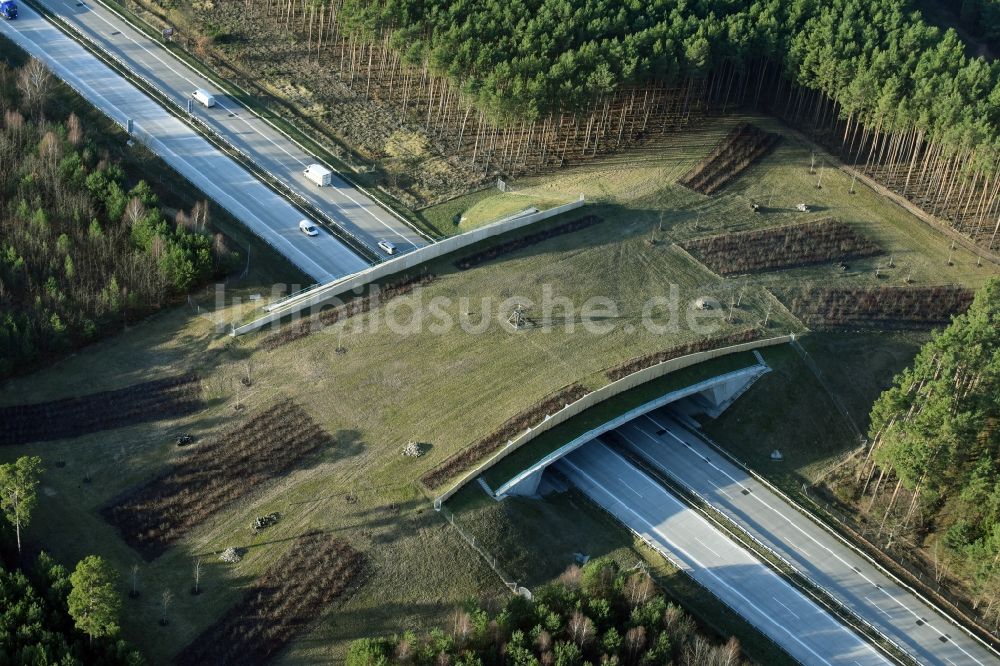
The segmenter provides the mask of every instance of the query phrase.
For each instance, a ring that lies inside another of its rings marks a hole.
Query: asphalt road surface
[[[985,646],[915,596],[895,583],[875,566],[827,530],[795,509],[776,494],[767,489],[693,433],[661,411],[637,419],[616,431],[635,452],[722,512],[742,529],[779,554],[805,576],[890,638],[922,664],[967,665],[999,664],[1000,660]]]
[[[184,106],[198,87],[213,92],[217,104],[210,109],[194,101],[192,108],[194,115],[265,170],[379,255],[388,257],[378,246],[380,239],[394,243],[399,254],[427,244],[427,240],[405,222],[335,174],[331,186],[318,187],[302,175],[305,167],[318,161],[296,143],[252,113],[236,100],[223,94],[210,82],[155,41],[147,37],[102,4],[88,0],[36,0],[85,34],[89,40],[150,82],[165,96]]]
[[[653,543],[700,583],[803,664],[862,666],[892,663],[864,640],[743,548],[605,444],[595,439],[556,463],[556,467],[587,495],[635,531]]]
[[[49,67],[55,75],[69,84],[104,113],[124,126],[127,118],[134,120],[134,135],[203,192],[221,205],[304,272],[321,283],[365,269],[369,265],[336,238],[325,232],[316,237],[306,237],[298,228],[301,212],[185,124],[128,82],[22,2],[16,21],[0,21],[0,31]]]

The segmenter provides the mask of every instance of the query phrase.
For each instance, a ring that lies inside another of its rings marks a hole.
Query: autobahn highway
[[[556,468],[592,499],[661,551],[696,580],[803,664],[864,666],[893,663],[863,639],[742,547],[600,440],[594,440],[556,463]]]
[[[91,42],[155,86],[160,93],[185,108],[195,89],[201,88],[213,92],[217,106],[207,108],[196,102],[191,106],[194,115],[260,167],[378,255],[386,256],[378,246],[380,239],[394,243],[399,254],[427,244],[428,240],[396,215],[334,173],[332,186],[317,187],[302,174],[304,167],[319,161],[285,135],[260,118],[236,100],[225,95],[212,83],[156,42],[134,28],[117,14],[98,2],[89,0],[35,0],[82,33]]]
[[[902,588],[870,561],[849,547],[830,531],[807,517],[760,483],[662,410],[640,418],[616,430],[628,447],[724,514],[739,527],[786,560],[802,574],[888,637],[922,664],[965,665],[1000,664],[996,654],[908,590]]]
[[[297,223],[303,216],[301,212],[187,125],[162,107],[29,7],[21,3],[18,20],[0,22],[0,31],[49,67],[57,77],[66,82],[104,113],[123,126],[129,118],[134,121],[134,135],[204,193],[221,205],[304,272],[322,283],[366,268],[368,264],[328,232],[309,239],[297,229]]]

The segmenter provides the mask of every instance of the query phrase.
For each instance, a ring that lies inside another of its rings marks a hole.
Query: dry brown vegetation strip
[[[671,359],[703,351],[752,341],[760,337],[760,330],[756,328],[748,328],[724,335],[705,338],[683,345],[674,346],[661,351],[634,358],[606,371],[606,376],[610,381],[615,381],[646,368]]]
[[[599,216],[589,215],[544,230],[495,245],[481,251],[457,260],[454,265],[460,270],[466,270],[495,259],[521,250],[554,237],[578,231],[604,221]]]
[[[580,384],[572,384],[546,398],[532,407],[517,414],[487,436],[456,454],[422,476],[421,481],[428,488],[436,488],[449,479],[468,469],[521,433],[543,421],[545,417],[558,411],[568,404],[580,399],[590,391]]]
[[[813,287],[787,291],[779,295],[789,308],[807,326],[826,329],[927,329],[948,324],[952,316],[967,310],[973,299],[973,290],[955,286],[936,286],[932,287],[878,287],[822,288]]]
[[[265,573],[251,584],[239,602],[177,655],[174,661],[179,664],[203,665],[224,664],[260,664],[266,662],[313,622],[334,601],[348,591],[359,578],[363,570],[363,556],[344,541],[325,533],[313,532],[298,537],[287,552]]]
[[[0,408],[0,445],[16,445],[39,441],[76,437],[89,433],[143,422],[180,416],[202,408],[200,381],[196,376],[188,374],[141,383],[119,389],[48,402]]]
[[[728,133],[726,137],[704,158],[683,176],[678,182],[702,194],[711,194],[718,190],[757,160],[764,157],[777,143],[781,136],[763,130],[747,123],[741,123]]]
[[[834,219],[825,219],[812,222],[744,232],[724,234],[685,242],[682,247],[718,274],[729,275],[760,272],[877,255],[883,252],[881,248],[846,224]]]
[[[159,476],[119,497],[101,511],[106,520],[117,528],[126,542],[148,560],[154,559],[191,529],[220,509],[256,490],[264,483],[286,473],[304,458],[328,445],[332,439],[296,404],[288,399],[224,432],[216,440],[199,445],[170,466]]]
[[[260,344],[262,349],[270,351],[296,340],[303,338],[318,330],[354,316],[365,313],[396,297],[410,293],[418,286],[424,286],[433,282],[436,277],[432,274],[425,274],[375,289],[369,296],[356,298],[336,307],[329,307],[318,314],[300,322],[287,325],[277,332],[263,339]]]

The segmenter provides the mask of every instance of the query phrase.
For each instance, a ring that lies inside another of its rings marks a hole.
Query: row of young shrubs
[[[189,453],[171,464],[158,476],[115,499],[101,511],[104,518],[118,529],[123,540],[148,560],[155,559],[172,544],[214,514],[291,470],[305,458],[331,443],[331,437],[295,402],[287,399],[224,431],[216,439],[192,447]]]
[[[883,330],[890,329],[928,329],[949,324],[952,316],[966,311],[972,303],[974,291],[958,286],[935,286],[931,287],[860,287],[838,288],[808,287],[778,293],[779,297],[786,302],[790,310],[808,326],[823,329],[842,329],[847,328]]]
[[[338,306],[326,308],[319,313],[300,322],[288,325],[277,332],[263,339],[260,344],[261,348],[267,351],[271,351],[289,343],[307,336],[314,332],[343,320],[365,313],[394,298],[411,293],[417,286],[426,286],[435,280],[436,276],[432,274],[423,274],[381,287],[377,287],[367,296],[356,298]]]
[[[760,328],[747,328],[723,335],[705,338],[689,343],[672,347],[656,352],[631,359],[606,371],[605,375],[611,381],[615,381],[629,375],[662,362],[683,356],[712,349],[734,345],[752,341],[760,338]]]
[[[495,430],[472,445],[464,449],[421,477],[422,483],[429,488],[435,488],[447,480],[468,469],[476,463],[503,446],[508,441],[541,422],[549,415],[558,411],[567,405],[580,399],[589,392],[586,388],[575,383],[546,398],[532,407],[517,414]]]
[[[189,644],[174,660],[175,664],[197,666],[212,664],[262,664],[267,662],[295,637],[303,631],[334,602],[359,583],[364,567],[364,559],[361,553],[342,540],[322,532],[310,532],[296,538],[289,550],[262,575],[250,585],[239,602]]]
[[[704,158],[683,176],[678,182],[702,194],[710,195],[722,187],[754,162],[768,153],[778,142],[780,136],[746,123],[741,123],[727,134],[725,138]]]
[[[498,244],[476,253],[464,257],[456,261],[454,265],[460,270],[467,270],[506,255],[516,252],[554,237],[578,231],[604,221],[599,216],[589,215],[584,217],[531,234]]]
[[[682,247],[718,274],[727,276],[790,268],[877,255],[883,252],[878,245],[841,221],[832,218],[811,222],[736,233],[729,233],[685,242]]]

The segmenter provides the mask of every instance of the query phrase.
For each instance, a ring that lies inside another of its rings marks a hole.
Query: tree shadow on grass
[[[432,272],[440,276],[463,272],[455,264],[465,258],[497,246],[538,234],[592,214],[601,218],[602,222],[576,230],[539,240],[497,257],[485,260],[466,270],[470,271],[508,261],[557,252],[570,252],[616,244],[634,237],[647,234],[660,217],[660,211],[633,209],[616,204],[600,203],[567,212],[549,219],[472,244],[435,260],[430,264]]]
[[[361,432],[353,429],[341,429],[336,431],[332,438],[332,443],[318,453],[320,462],[339,462],[356,456],[362,453],[366,446]]]
[[[293,649],[309,650],[313,648],[326,652],[330,646],[338,645],[345,646],[354,640],[376,636],[389,636],[399,634],[406,630],[431,629],[451,609],[457,609],[462,605],[457,601],[453,604],[443,604],[435,601],[401,603],[389,602],[357,611],[350,611],[351,618],[347,618],[347,614],[334,611],[326,614],[307,635],[303,635],[295,641]],[[364,619],[358,622],[359,617]]]

